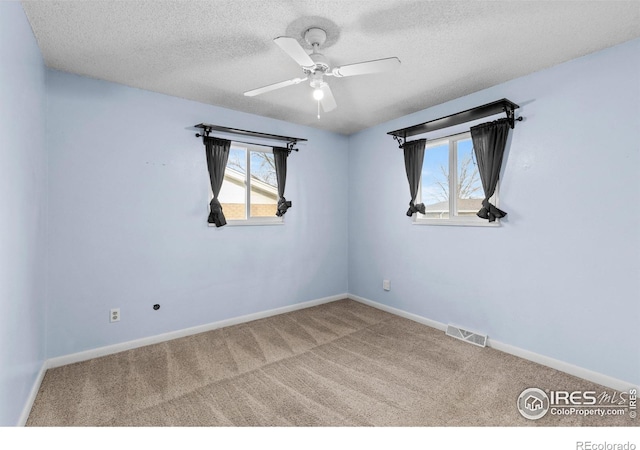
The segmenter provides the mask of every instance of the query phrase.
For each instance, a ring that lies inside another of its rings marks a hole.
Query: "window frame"
[[[449,165],[449,217],[445,219],[429,218],[419,213],[413,214],[413,224],[418,225],[453,226],[464,226],[495,227],[500,226],[500,220],[498,219],[494,222],[490,222],[477,216],[458,216],[457,211],[458,195],[456,191],[458,172],[458,159],[457,142],[472,138],[469,130],[468,131],[427,141],[425,151],[425,161],[430,148],[441,146],[443,143],[447,142],[449,155],[448,161]],[[495,192],[489,201],[497,207],[499,207],[499,181]],[[422,203],[422,178],[421,176],[416,203]],[[453,191],[454,195],[450,195]]]
[[[245,215],[246,219],[226,219],[227,226],[257,226],[280,225],[284,225],[284,216],[279,217],[274,214],[274,217],[267,216],[251,217],[250,211],[251,207],[251,152],[260,152],[273,154],[273,147],[268,145],[248,143],[231,140],[230,150],[237,149],[245,150],[246,164],[246,170],[244,182],[245,200]],[[211,200],[213,198],[213,194],[210,188],[209,191]],[[216,224],[208,224],[210,227]],[[227,167],[225,167],[225,178],[226,172]]]

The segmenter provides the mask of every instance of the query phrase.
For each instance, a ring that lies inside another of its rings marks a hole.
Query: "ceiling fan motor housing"
[[[309,74],[313,74],[317,72],[325,73],[329,71],[329,61],[324,55],[318,52],[318,48],[325,43],[327,37],[326,33],[323,29],[314,27],[307,30],[305,33],[304,37],[307,43],[313,48],[313,52],[309,56],[316,65],[312,68],[305,68],[305,72]]]
[[[329,71],[329,63],[327,58],[323,54],[317,53],[313,53],[309,55],[315,64],[315,66],[312,71],[314,73],[318,71],[324,73]]]

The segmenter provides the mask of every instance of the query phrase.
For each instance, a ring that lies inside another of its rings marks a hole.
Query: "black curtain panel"
[[[213,137],[204,137],[207,164],[210,180],[211,187],[213,194],[213,198],[210,203],[210,213],[208,219],[208,223],[212,223],[219,227],[226,225],[226,220],[220,203],[218,198],[224,179],[224,175],[229,155],[231,141]]]
[[[279,201],[278,199],[276,216],[282,217],[292,205],[292,201],[287,201],[284,195],[286,183],[287,169],[287,159],[289,154],[289,150],[285,148],[274,147],[273,149],[275,165],[275,169],[278,188]]]
[[[489,199],[494,195],[497,185],[502,164],[503,157],[510,127],[508,119],[504,118],[496,121],[484,123],[470,128],[470,130],[475,154],[485,197],[482,203],[482,207],[477,214],[480,218],[487,219],[492,222],[507,215],[507,213],[490,204]]]
[[[415,201],[417,196],[420,180],[426,144],[426,139],[421,139],[419,140],[404,142],[403,147],[406,172],[409,184],[411,197],[410,206],[406,214],[407,216],[411,217],[414,213],[419,212],[425,215],[425,205],[422,203],[415,205]]]

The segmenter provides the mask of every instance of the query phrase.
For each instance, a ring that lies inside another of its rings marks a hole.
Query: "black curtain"
[[[218,200],[218,196],[224,180],[224,176],[231,144],[229,140],[212,137],[203,137],[204,141],[206,153],[207,164],[210,180],[211,187],[213,194],[213,198],[210,203],[210,213],[208,219],[208,223],[213,223],[218,227],[224,226],[227,223],[223,213],[222,206]]]
[[[290,152],[285,148],[274,147],[273,149],[275,168],[278,190],[279,200],[278,200],[276,216],[280,217],[283,216],[292,205],[292,201],[287,201],[284,195],[286,182],[287,168],[287,159]]]
[[[499,209],[490,203],[489,200],[495,192],[499,177],[508,134],[510,127],[508,119],[504,118],[496,121],[484,123],[470,128],[470,130],[475,154],[485,197],[482,203],[482,207],[477,214],[480,218],[487,219],[491,222],[494,222],[496,218],[503,218],[507,213]]]
[[[414,204],[417,196],[420,180],[426,144],[426,139],[419,139],[421,140],[410,141],[403,144],[405,167],[410,189],[411,199],[409,208],[406,215],[410,217],[415,213],[418,212],[425,214],[425,205],[421,203],[417,205]]]

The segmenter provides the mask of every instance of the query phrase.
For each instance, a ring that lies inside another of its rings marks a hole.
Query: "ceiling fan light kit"
[[[273,39],[275,44],[279,47],[300,66],[305,76],[272,84],[245,92],[244,95],[251,97],[296,84],[309,80],[309,84],[313,89],[313,97],[318,103],[318,118],[320,118],[319,110],[321,105],[324,112],[329,112],[336,108],[337,104],[329,85],[324,80],[324,76],[344,77],[384,72],[395,69],[400,65],[400,61],[397,57],[393,57],[357,63],[331,68],[328,58],[317,50],[327,41],[326,31],[317,27],[311,27],[304,33],[304,39],[312,48],[312,53],[308,54],[295,38],[284,36]]]
[[[318,101],[322,100],[324,97],[324,91],[320,88],[322,87],[317,87],[313,92],[313,98]]]

